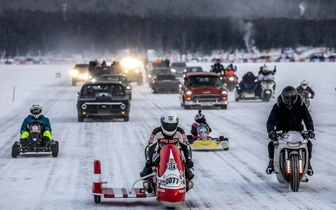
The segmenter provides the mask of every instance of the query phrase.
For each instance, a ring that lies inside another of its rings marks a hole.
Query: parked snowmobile
[[[193,182],[186,180],[182,154],[179,148],[173,144],[168,144],[161,148],[159,161],[157,166],[152,168],[154,172],[135,181],[131,188],[113,188],[102,186],[108,182],[101,182],[101,164],[99,160],[94,160],[94,179],[92,188],[92,192],[94,196],[94,203],[101,203],[101,197],[108,198],[139,198],[156,197],[157,201],[164,205],[169,209],[173,209],[181,205],[185,200],[186,192],[193,187]],[[143,188],[134,188],[135,184],[141,180],[143,183]]]
[[[289,184],[292,191],[297,192],[300,187],[300,182],[308,182],[308,178],[304,175],[307,173],[308,163],[308,147],[307,149],[308,137],[307,132],[300,133],[296,131],[292,131],[286,132],[277,131],[277,144],[274,140],[274,172],[276,176],[279,183]]]
[[[209,135],[210,131],[209,127],[205,124],[199,124],[197,127],[197,135],[193,137],[192,135],[187,135],[188,141],[192,150],[216,150],[221,149],[228,150],[229,148],[229,140],[228,138],[224,138],[224,136],[219,136],[219,138],[214,138]]]
[[[12,157],[15,158],[21,153],[34,152],[38,153],[41,152],[51,152],[53,157],[57,157],[59,152],[59,145],[58,141],[56,141],[52,140],[45,145],[45,144],[42,140],[42,131],[43,129],[41,124],[37,122],[36,122],[29,124],[29,135],[27,139],[27,144],[22,144],[21,145],[19,141],[14,142],[13,146],[12,147]]]

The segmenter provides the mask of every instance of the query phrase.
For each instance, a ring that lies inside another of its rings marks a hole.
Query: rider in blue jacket
[[[43,136],[42,140],[45,146],[51,139],[52,141],[52,135],[51,133],[52,131],[50,123],[50,120],[42,114],[42,107],[39,105],[32,105],[31,109],[30,107],[30,112],[31,114],[26,117],[23,122],[21,127],[20,134],[21,132],[20,143],[24,145],[27,143],[27,139],[29,136],[29,124],[34,123],[32,122],[37,122],[43,125],[43,131],[42,129],[43,135]]]

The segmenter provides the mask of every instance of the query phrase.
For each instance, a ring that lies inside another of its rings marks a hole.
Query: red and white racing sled
[[[181,205],[185,199],[186,192],[193,187],[193,182],[186,180],[184,166],[180,149],[176,146],[172,144],[168,144],[160,150],[160,161],[157,167],[154,167],[154,172],[134,182],[132,188],[114,188],[102,186],[108,183],[106,182],[101,182],[101,163],[98,159],[94,161],[94,178],[92,188],[92,192],[94,196],[94,203],[101,203],[101,197],[108,198],[139,198],[156,197],[157,201],[167,207],[167,209],[173,209]],[[135,184],[141,180],[143,183],[143,188],[134,188]]]

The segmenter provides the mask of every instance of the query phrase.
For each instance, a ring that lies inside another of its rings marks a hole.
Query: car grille
[[[218,95],[194,95],[193,97],[193,101],[204,102],[215,102],[220,100],[220,96]]]

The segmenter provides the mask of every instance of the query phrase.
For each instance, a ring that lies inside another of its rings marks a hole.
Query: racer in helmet
[[[224,67],[221,63],[221,60],[219,59],[217,59],[215,64],[214,64],[212,68],[212,72],[221,74],[225,74],[223,73],[224,71]]]
[[[191,129],[191,134],[194,136],[192,137],[197,136],[197,128],[200,124],[204,124],[208,126],[209,130],[209,134],[212,130],[208,124],[207,124],[205,115],[203,114],[201,110],[199,110],[194,119],[195,119],[195,122],[192,124]]]
[[[185,161],[185,174],[187,179],[191,180],[194,176],[190,168],[194,165],[192,160],[191,151],[186,135],[183,129],[178,126],[179,122],[179,118],[177,114],[173,111],[166,111],[161,114],[160,119],[160,123],[161,125],[153,130],[148,141],[148,145],[145,149],[145,155],[146,161],[145,166],[140,174],[141,178],[151,173],[152,173],[152,167],[158,165],[159,161],[159,152],[162,144],[168,144],[173,142],[167,142],[167,140],[174,140],[173,144],[178,143],[184,155]]]
[[[42,107],[39,105],[33,105],[30,109],[30,115],[27,116],[24,120],[21,127],[20,132],[21,133],[20,140],[20,144],[25,145],[27,144],[27,139],[29,136],[29,129],[28,131],[29,124],[34,123],[32,122],[37,122],[43,125],[43,134],[42,141],[45,146],[52,140],[52,131],[51,127],[50,120],[42,114]]]
[[[299,85],[296,89],[299,95],[300,94],[303,92],[308,92],[312,95],[309,97],[314,98],[315,96],[315,94],[311,87],[307,85],[309,84],[308,81],[304,80],[303,80],[300,85],[300,87]]]
[[[282,131],[286,132],[292,130],[300,132],[304,130],[303,121],[308,132],[309,138],[315,138],[314,130],[314,126],[312,118],[307,108],[304,104],[301,98],[298,94],[295,87],[290,86],[286,86],[282,91],[272,109],[268,118],[267,123],[267,130],[270,141],[268,145],[268,152],[270,161],[266,171],[267,174],[271,174],[274,170],[273,162],[274,156],[274,150],[273,141],[277,141],[275,135],[275,131]],[[312,144],[310,140],[308,140],[308,155],[309,159],[308,162],[308,169],[307,173],[309,176],[313,175],[313,170],[311,165],[310,160],[312,156]]]
[[[259,72],[258,77],[257,76],[258,81],[267,80],[272,80],[274,79],[274,75],[276,72],[276,66],[275,66],[273,71],[270,71],[266,65],[265,64]]]
[[[236,70],[237,72],[237,68],[235,65],[234,67],[232,63],[230,64],[225,68],[224,72],[224,76],[235,75]]]

